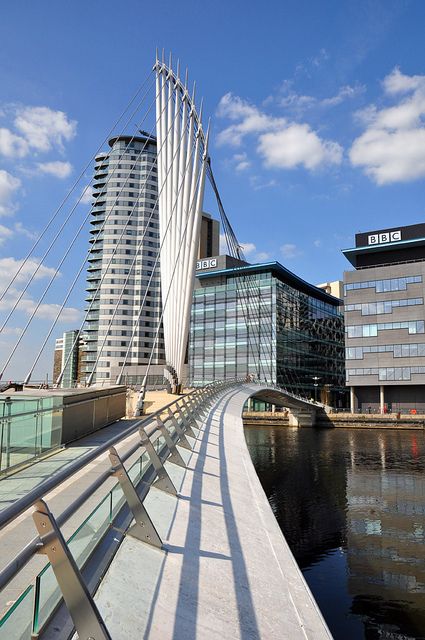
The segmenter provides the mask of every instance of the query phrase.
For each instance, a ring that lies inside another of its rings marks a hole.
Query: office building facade
[[[196,386],[220,379],[243,378],[250,374],[274,384],[278,384],[305,397],[321,399],[326,394],[328,401],[338,405],[344,392],[344,346],[343,320],[340,309],[340,300],[309,284],[276,262],[256,265],[248,265],[227,256],[220,256],[212,259],[199,262],[192,309],[189,348],[189,370],[191,383]]]
[[[350,405],[352,411],[374,412],[425,411],[425,310],[424,301],[425,263],[425,224],[407,226],[356,234],[356,246],[342,252],[356,269],[344,272],[344,308],[346,341],[346,382],[350,389]]]

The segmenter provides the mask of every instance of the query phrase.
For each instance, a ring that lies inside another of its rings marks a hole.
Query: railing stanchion
[[[177,419],[172,410],[171,412],[171,408],[168,408],[168,414],[171,421],[179,437],[178,445],[191,451],[192,447],[188,441],[182,428],[179,424]]]
[[[141,501],[131,480],[115,448],[111,447],[109,450],[109,457],[114,471],[113,475],[118,479],[125,498],[135,520],[135,524],[129,528],[127,534],[156,547],[162,548],[162,542],[154,525]]]
[[[163,436],[167,446],[170,452],[169,461],[174,463],[179,466],[186,468],[186,464],[185,464],[181,455],[177,449],[176,445],[170,435],[163,421],[157,415],[156,419],[158,428]]]
[[[188,408],[184,404],[184,408],[187,409],[187,416],[185,413],[182,406],[181,406],[177,404],[176,407],[180,415],[185,428],[184,429],[185,433],[191,437],[195,438],[196,439],[197,437],[192,428],[191,423],[190,425],[191,414]],[[196,425],[195,428],[197,428]]]
[[[158,478],[153,482],[152,486],[153,486],[175,496],[177,495],[177,491],[154,447],[143,427],[140,427],[139,432],[142,445],[145,449],[154,468]]]
[[[43,545],[37,552],[46,555],[50,562],[66,605],[73,621],[79,638],[92,638],[98,640],[112,640],[110,635],[86,586],[76,563],[57,525],[54,517],[43,500],[39,500],[36,504],[36,510],[33,514],[33,519]]]

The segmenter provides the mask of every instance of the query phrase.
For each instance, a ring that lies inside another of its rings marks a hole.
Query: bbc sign
[[[198,260],[196,264],[196,269],[199,270],[218,267],[217,266],[217,258],[212,258],[214,259],[210,259]]]
[[[369,235],[368,238],[368,245],[375,245],[387,243],[396,242],[401,240],[401,230],[396,230],[398,231],[385,232],[377,234]]]

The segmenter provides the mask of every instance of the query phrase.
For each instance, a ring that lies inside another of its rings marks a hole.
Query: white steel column
[[[354,387],[352,386],[350,386],[350,412],[353,414],[355,411],[355,400]]]
[[[383,414],[384,414],[385,410],[385,402],[384,385],[380,385],[380,413]]]

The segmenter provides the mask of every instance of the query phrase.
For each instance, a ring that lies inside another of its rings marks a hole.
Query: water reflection
[[[425,439],[422,431],[396,431],[335,429],[325,430],[260,427],[246,427],[245,434],[254,464],[277,519],[336,639],[387,639],[425,638]]]

